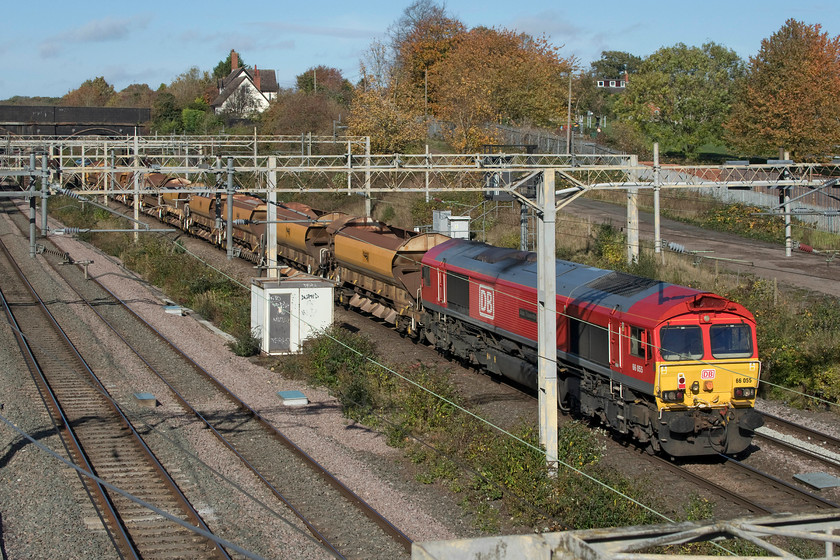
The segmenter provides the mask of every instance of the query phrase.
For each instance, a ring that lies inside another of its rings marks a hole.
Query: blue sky
[[[349,2],[345,0],[221,2],[217,0],[194,2],[150,0],[134,2],[87,0],[81,3],[50,0],[33,5],[15,0],[4,3],[4,39],[0,44],[0,100],[15,96],[61,96],[91,78],[102,76],[119,91],[131,83],[147,83],[154,89],[193,67],[209,71],[235,47],[247,64],[275,70],[281,87],[293,87],[296,76],[317,64],[337,68],[352,82],[359,78],[359,61],[374,40],[384,39],[387,28],[399,18],[409,1],[380,0]],[[778,31],[788,18],[822,26],[832,37],[840,34],[840,3],[836,0],[688,1],[630,1],[568,2],[533,0],[527,2],[450,0],[444,3],[448,13],[470,27],[481,26],[511,29],[547,38],[561,48],[562,56],[575,55],[585,69],[605,50],[626,51],[644,57],[664,46],[671,46],[681,42],[693,47],[712,41],[732,49],[745,60],[757,52],[763,39]]]

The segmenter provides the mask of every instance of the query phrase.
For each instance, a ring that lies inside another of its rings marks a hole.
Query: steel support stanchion
[[[556,336],[556,271],[555,238],[556,207],[555,198],[555,169],[547,169],[543,172],[542,183],[538,192],[538,204],[541,209],[540,223],[538,225],[538,245],[537,249],[538,267],[538,359],[540,439],[546,450],[546,461],[550,470],[556,474],[558,458],[558,410],[556,361],[557,357]]]

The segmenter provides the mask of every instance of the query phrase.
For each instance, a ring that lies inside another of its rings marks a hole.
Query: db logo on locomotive
[[[708,380],[714,379],[715,378],[716,370],[714,369],[703,369],[701,372],[701,379]]]
[[[493,320],[495,307],[494,302],[494,292],[492,288],[484,285],[479,285],[478,296],[479,303],[478,307],[480,316]]]

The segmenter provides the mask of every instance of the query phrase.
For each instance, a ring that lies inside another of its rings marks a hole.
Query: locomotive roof
[[[675,314],[675,307],[682,308],[704,292],[689,288],[616,271],[606,270],[563,260],[556,260],[556,293],[570,300],[571,304],[584,309],[598,306],[630,313],[653,320],[661,320]],[[537,265],[535,253],[491,246],[480,242],[453,239],[429,251],[427,259],[446,263],[448,267],[457,267],[505,283],[519,284],[535,288],[537,283]]]

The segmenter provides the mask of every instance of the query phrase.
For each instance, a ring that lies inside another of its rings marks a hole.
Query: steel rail
[[[317,474],[325,480],[388,535],[409,553],[412,541],[374,508],[344,484],[327,469],[310,456],[211,374],[204,369],[166,337],[141,317],[110,290],[94,279],[94,283],[116,301],[139,322],[145,326],[222,392],[227,399],[244,412],[255,419],[281,443],[299,457]],[[298,508],[293,504],[276,488],[265,477],[253,464],[198,411],[185,398],[158,370],[142,356],[142,352],[134,347],[83,295],[73,288],[81,300],[85,302],[102,320],[167,386],[181,405],[202,421],[224,445],[228,447],[266,486],[276,496],[300,518],[313,535],[339,557],[344,557]]]
[[[256,475],[278,499],[282,501],[304,524],[317,540],[323,544],[336,556],[340,558],[345,558],[292,503],[278,490],[243,456],[239,452],[233,444],[218,431],[210,421],[190,404],[185,396],[175,387],[143,356],[141,351],[136,348],[124,337],[122,333],[105,318],[88,299],[72,286],[70,286],[84,304],[97,315],[100,319],[147,367],[154,374],[163,382],[172,393],[175,398],[186,410],[194,415],[227,447],[242,461],[244,465]],[[125,309],[159,336],[162,341],[180,353],[192,363],[195,363],[179,350],[166,338],[142,319],[121,300],[95,279],[89,279],[115,299]],[[225,389],[225,396],[231,400],[231,393]]]
[[[103,401],[119,419],[123,426],[128,427],[135,443],[158,474],[158,478],[167,486],[171,495],[177,499],[180,506],[192,524],[211,534],[211,532],[168,473],[122,411],[111,398],[104,386],[83,358],[23,273],[15,261],[5,244],[0,241],[0,248],[14,271],[27,288],[36,304],[77,364],[87,373],[94,389],[103,396]],[[50,396],[54,408],[60,415],[63,428],[72,436],[71,440],[87,471],[92,474],[96,471],[88,460],[88,455],[66,415],[57,395],[55,394],[24,336],[16,323],[16,336],[25,344],[44,386]],[[119,531],[117,538],[133,559],[142,557],[135,542],[129,535],[121,516],[116,511],[115,506],[102,485],[95,481],[95,485],[106,509],[107,517]],[[222,548],[214,543],[214,552],[219,558],[229,559],[230,557]]]
[[[748,465],[724,454],[719,455],[726,460],[726,465],[731,465],[736,468],[767,480],[788,490],[798,497],[820,508],[840,508],[839,504],[816,495],[806,490],[800,488],[775,476]]]
[[[761,412],[762,416],[782,426],[822,441],[834,446],[840,451],[840,438],[829,435],[785,419],[771,413]]]
[[[20,349],[47,407],[51,410],[53,418],[58,417],[59,428],[64,432],[65,436],[62,441],[69,446],[76,463],[81,465],[89,474],[95,472],[73,428],[39,364],[10,307],[2,288],[0,288],[0,296],[7,317],[14,330]],[[104,488],[99,482],[89,479],[82,479],[83,485],[94,503],[99,502],[99,507],[95,508],[120,557],[125,558],[124,552],[128,552],[129,558],[140,559],[139,554],[115,511],[114,505]],[[12,269],[21,277],[22,273],[16,264],[6,245],[0,239],[0,250]],[[91,495],[91,483],[93,487],[93,495]],[[116,528],[118,534],[113,534]],[[107,521],[102,518],[103,513]]]
[[[755,439],[764,440],[783,448],[789,451],[817,461],[825,465],[836,469],[840,467],[840,462],[832,459],[815,451],[799,446],[795,444],[765,433],[755,432]]]

